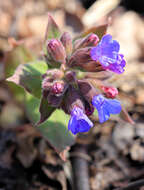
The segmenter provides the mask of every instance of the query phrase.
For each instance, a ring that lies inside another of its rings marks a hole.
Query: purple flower
[[[68,130],[72,130],[71,131],[74,135],[78,133],[79,132],[85,132],[89,131],[90,128],[93,127],[93,124],[89,119],[84,113],[82,109],[78,107],[74,107],[71,113],[71,117],[68,124]]]
[[[124,72],[124,68],[126,63],[124,59],[122,58],[125,57],[121,54],[119,54],[120,45],[119,44],[116,40],[112,40],[112,36],[108,34],[106,35],[104,35],[100,42],[97,46],[92,48],[90,54],[92,59],[96,61],[99,61],[103,67],[103,68],[107,70],[107,69],[112,71],[118,74],[120,74]]]
[[[102,123],[106,121],[110,118],[110,114],[119,114],[121,111],[121,105],[119,101],[115,99],[108,99],[103,96],[104,95],[99,94],[99,95],[94,96],[92,100],[92,102],[93,106],[97,109],[100,123]]]

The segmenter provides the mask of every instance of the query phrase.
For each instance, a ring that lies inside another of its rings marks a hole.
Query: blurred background
[[[135,122],[134,126],[119,119],[109,121],[100,126],[98,123],[93,132],[80,141],[88,145],[88,152],[90,157],[89,168],[89,176],[90,188],[93,190],[112,190],[118,187],[122,187],[130,182],[140,179],[144,177],[144,79],[144,2],[140,0],[59,0],[0,0],[0,190],[53,190],[57,189],[72,190],[72,178],[70,157],[67,158],[67,162],[64,163],[50,145],[44,140],[39,132],[32,126],[22,105],[24,98],[22,94],[23,89],[18,89],[8,83],[4,80],[11,75],[18,64],[23,63],[32,58],[26,50],[27,58],[25,59],[22,52],[13,48],[17,45],[23,43],[26,49],[30,50],[33,56],[41,57],[42,45],[48,20],[47,13],[49,12],[53,17],[62,31],[68,31],[74,38],[83,31],[92,27],[109,23],[108,31],[115,39],[119,41],[121,48],[120,52],[124,54],[127,64],[124,74],[114,76],[110,82],[119,89],[119,97],[129,114]],[[144,187],[136,188],[142,190]]]

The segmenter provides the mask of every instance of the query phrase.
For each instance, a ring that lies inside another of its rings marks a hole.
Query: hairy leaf
[[[36,62],[31,62],[26,64],[22,64],[18,66],[13,76],[10,77],[6,80],[9,81],[14,82],[14,83],[23,87],[26,91],[30,92],[30,93],[38,98],[42,97],[41,96],[41,83],[42,77],[40,76],[46,72],[48,68],[46,63],[43,61],[34,61]]]
[[[69,116],[64,113],[64,112],[60,110],[57,110],[53,112],[53,113],[49,118],[49,119],[39,126],[37,127],[43,135],[56,150],[57,152],[61,152],[62,151],[69,146],[71,146],[74,142],[74,136],[68,131],[67,127],[69,119]],[[26,102],[25,104],[26,108],[26,112],[29,118],[32,122],[32,123],[36,123],[39,119],[40,117],[39,108],[40,100],[32,96],[31,94],[27,93],[26,96]]]
[[[61,33],[58,26],[50,14],[48,14],[48,21],[45,37],[43,49],[45,54],[47,55],[47,43],[46,45],[47,40],[54,39],[56,39],[60,37]]]
[[[48,14],[48,23],[46,31],[45,40],[46,40],[54,38],[59,38],[61,34],[61,33],[58,26],[50,14]]]
[[[15,47],[11,50],[7,52],[6,52],[5,69],[5,74],[6,78],[10,77],[15,71],[17,67],[21,64],[25,64],[25,63],[34,61],[36,59],[34,54],[31,52],[32,51],[23,45],[25,44],[21,44],[21,45]],[[8,86],[10,90],[14,96],[17,101],[22,102],[25,94],[24,89],[23,89],[19,86],[13,83],[8,83]]]
[[[28,62],[34,61],[35,59],[35,57],[30,50],[23,45],[18,45],[20,46],[17,46],[10,51],[6,53],[5,71],[6,77],[10,77],[13,73],[17,67],[18,65],[27,63]]]
[[[56,108],[53,107],[48,104],[48,100],[46,98],[42,97],[41,99],[39,111],[40,113],[40,119],[38,123],[37,122],[38,125],[42,123],[46,120],[48,119],[48,118],[53,112]]]

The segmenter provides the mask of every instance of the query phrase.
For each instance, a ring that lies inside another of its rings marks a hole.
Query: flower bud
[[[51,87],[52,85],[52,81],[51,77],[44,76],[46,77],[43,78],[42,85],[42,93],[44,98],[47,98],[50,92]]]
[[[79,47],[81,43],[83,40],[81,37],[80,39],[78,39],[74,41],[74,46],[73,44],[74,48],[74,51],[78,49],[79,49]]]
[[[63,96],[65,92],[66,91],[68,86],[67,83],[61,80],[57,81],[55,81],[51,82],[51,84],[49,90],[44,90],[43,93],[44,97],[47,98],[48,103],[52,106],[55,107],[59,107],[63,99]]]
[[[49,69],[49,71],[48,69],[46,73],[42,75],[42,77],[44,80],[47,76],[48,77],[51,79],[52,82],[54,80],[63,78],[64,74],[63,71],[62,71],[58,69]]]
[[[60,39],[62,43],[65,48],[67,56],[68,54],[69,56],[72,52],[72,39],[69,33],[65,32],[64,32]]]
[[[117,94],[118,96],[118,90],[114,87],[102,86],[101,89],[103,90],[106,95],[106,97],[111,98],[115,98],[116,96]]]
[[[62,93],[64,88],[63,84],[59,82],[55,82],[52,86],[52,93],[55,94],[61,94]]]
[[[68,63],[69,68],[70,67],[77,68],[81,68],[83,70],[91,72],[95,72],[102,71],[104,70],[100,63],[92,60],[90,56],[90,48],[81,48],[83,49],[78,49],[71,57]]]
[[[65,82],[61,80],[62,81],[55,81],[51,87],[51,93],[57,96],[60,96],[65,93],[66,90],[68,86],[66,83],[67,82]]]
[[[74,49],[78,49],[92,46],[96,46],[98,43],[99,39],[97,35],[92,33],[92,34],[87,35],[86,37],[78,41],[76,41],[76,43],[74,45]]]
[[[49,40],[47,46],[47,50],[52,60],[56,61],[57,62],[64,62],[66,57],[66,53],[64,47],[61,42],[62,41],[60,41],[56,39],[51,39],[53,40]]]
[[[72,83],[76,81],[76,73],[73,71],[67,71],[65,74],[66,81],[70,83]]]

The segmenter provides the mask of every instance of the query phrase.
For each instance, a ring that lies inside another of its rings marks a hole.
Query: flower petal
[[[74,135],[78,133],[79,132],[87,132],[92,126],[93,128],[93,124],[90,120],[84,113],[82,109],[78,107],[74,107],[71,113],[71,117],[68,124],[68,130],[72,130],[71,131]]]
[[[96,109],[100,109],[105,100],[106,99],[102,96],[104,95],[99,94],[99,95],[94,96],[92,100],[92,104]]]
[[[119,101],[115,99],[108,99],[103,96],[104,95],[99,94],[99,95],[94,96],[92,100],[92,105],[97,109],[100,123],[102,123],[108,120],[110,116],[110,114],[119,114],[121,111],[121,105]]]
[[[89,124],[89,123],[82,119],[83,120],[79,120],[78,123],[78,131],[81,132],[88,132],[91,127]]]
[[[121,105],[119,101],[115,99],[107,99],[105,102],[103,107],[108,110],[110,114],[119,114],[121,111]]]
[[[109,34],[107,34],[103,36],[100,43],[107,44],[111,42],[112,38],[113,37]]]
[[[119,43],[115,40],[114,39],[112,43],[113,49],[113,51],[119,52],[120,48],[120,47]]]
[[[85,120],[91,128],[92,126],[93,128],[93,124],[88,117],[84,114],[78,118],[78,122],[82,120]]]
[[[102,40],[100,42],[96,47],[92,48],[90,52],[91,58],[95,61],[99,61],[103,68],[107,70],[107,69],[112,71],[118,74],[120,74],[124,72],[125,63],[126,63],[124,59],[122,58],[125,57],[121,54],[119,54],[120,47],[119,43],[115,40],[112,40],[112,36],[108,34],[108,35],[103,36]]]
[[[101,50],[98,44],[97,46],[91,49],[90,54],[92,59],[96,61],[100,59],[99,58],[101,57]]]
[[[69,121],[68,126],[68,130],[72,130],[71,131],[74,135],[78,133],[78,127],[77,129],[78,123],[75,116],[72,116]]]
[[[110,115],[107,109],[102,108],[97,110],[98,111],[98,115],[100,123],[102,123],[108,120],[110,116]]]

